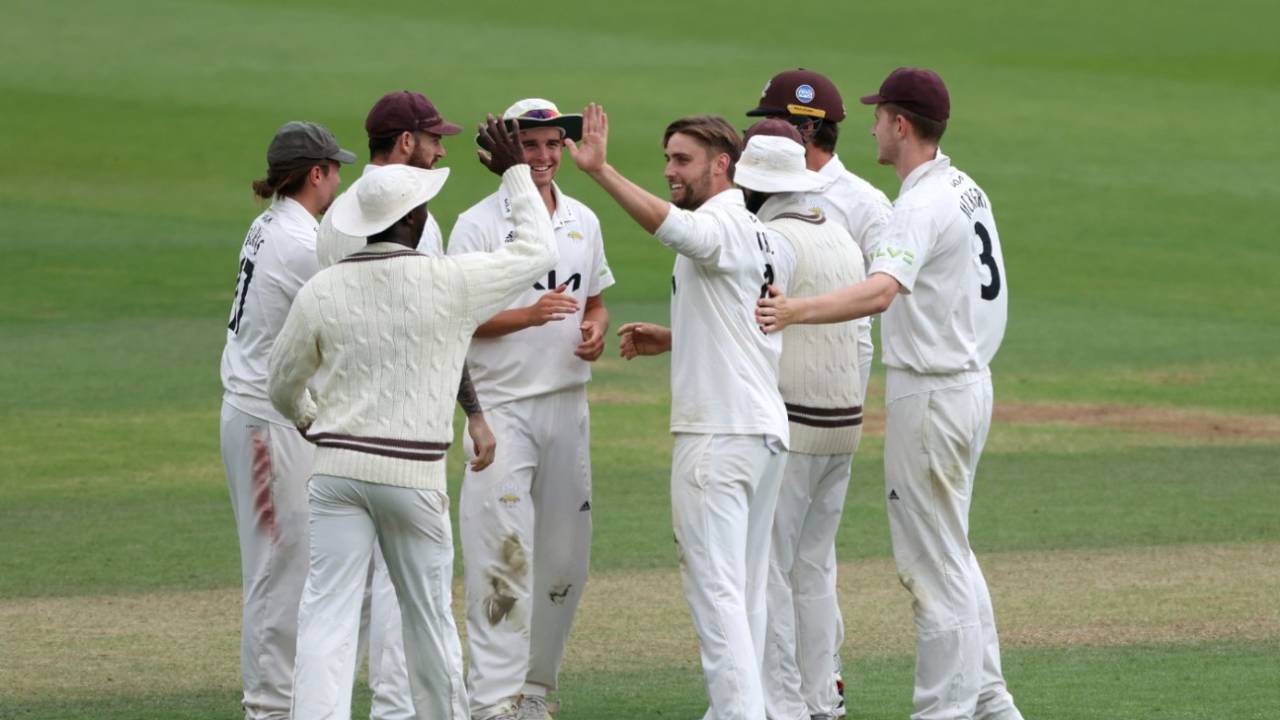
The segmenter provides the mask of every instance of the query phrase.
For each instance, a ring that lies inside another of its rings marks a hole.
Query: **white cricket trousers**
[[[831,673],[832,658],[838,655],[835,538],[839,527],[850,478],[852,454],[820,455],[788,452],[773,523],[767,595],[769,624],[763,679],[768,717],[772,720],[808,720],[811,715],[834,714],[838,699]]]
[[[672,520],[684,592],[699,641],[701,659],[710,705],[704,720],[766,720],[761,677],[767,620],[766,589],[771,529],[785,457],[778,439],[759,435],[676,434],[674,439],[671,482]]]
[[[313,463],[314,449],[295,429],[251,416],[224,402],[221,411],[221,449],[239,541],[243,590],[241,645],[242,704],[245,720],[287,720],[292,692],[298,606],[306,576],[308,549],[306,487]]]
[[[514,708],[518,695],[542,695],[556,688],[570,630],[588,575],[592,526],[589,414],[585,386],[488,407],[485,415],[498,443],[495,461],[479,473],[466,468],[461,492],[460,515],[470,663],[468,682],[473,716],[482,720]],[[475,453],[468,441],[468,455]]]
[[[453,549],[446,492],[405,488],[316,474],[310,482],[310,563],[300,608],[292,719],[297,720],[347,720],[350,716],[352,678],[355,668],[362,599],[374,545],[380,546],[401,607],[409,680],[418,719],[465,720],[469,717],[462,673],[461,646],[450,609]]]
[[[890,368],[886,377],[885,488],[893,552],[901,583],[912,595],[917,644],[913,719],[918,720],[1021,720],[1003,679],[993,610],[986,583],[968,540],[969,514],[976,468],[990,427],[992,408],[992,387],[989,369],[945,376],[927,376]]]

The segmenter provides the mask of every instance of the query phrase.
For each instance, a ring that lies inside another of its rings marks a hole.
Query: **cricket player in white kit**
[[[374,544],[381,548],[402,609],[407,661],[417,719],[469,718],[459,639],[450,609],[453,552],[444,460],[452,435],[452,406],[467,347],[475,327],[507,304],[525,286],[553,266],[557,255],[549,222],[538,206],[538,197],[516,140],[491,118],[488,166],[502,176],[516,216],[515,238],[503,251],[456,258],[432,257],[414,251],[426,220],[425,202],[438,191],[449,171],[392,165],[369,172],[333,205],[334,226],[344,234],[369,237],[368,248],[317,274],[299,293],[271,356],[271,402],[317,445],[315,471],[310,483],[311,533],[310,566],[300,608],[293,719],[349,718],[350,678],[354,670],[361,601]],[[326,378],[313,395],[306,383],[320,370]]]
[[[672,279],[671,330],[648,324],[628,324],[621,327],[623,357],[671,351],[672,429],[674,437],[671,483],[673,524],[684,590],[699,641],[710,706],[705,716],[710,720],[765,720],[765,709],[760,677],[766,626],[765,591],[770,533],[788,434],[786,413],[777,385],[781,338],[763,335],[753,319],[754,303],[771,281],[789,274],[790,255],[774,249],[779,239],[746,210],[742,192],[732,186],[732,172],[742,144],[736,132],[721,118],[706,116],[684,118],[669,125],[663,138],[672,203],[657,198],[625,178],[606,162],[607,116],[594,104],[587,107],[582,145],[569,144],[576,164],[602,186],[647,231],[677,253]]]
[[[475,720],[501,719],[546,720],[548,692],[555,690],[571,626],[587,580],[592,532],[590,438],[586,385],[591,376],[590,364],[602,354],[609,319],[601,293],[615,283],[605,257],[600,224],[593,212],[554,184],[566,139],[581,138],[582,115],[562,115],[552,102],[535,98],[515,102],[503,115],[505,121],[518,121],[524,157],[556,235],[559,262],[531,284],[505,309],[477,329],[466,360],[499,444],[496,461],[490,467],[465,471],[459,508],[465,581],[469,654],[468,688]],[[514,235],[511,193],[501,188],[460,215],[449,238],[449,255],[498,252]]]
[[[362,653],[366,639],[369,662],[369,685],[372,692],[370,714],[371,720],[404,720],[414,715],[406,665],[399,605],[381,552],[375,547],[361,626]],[[385,165],[400,164],[431,170],[447,154],[442,141],[444,137],[458,134],[462,128],[445,120],[430,100],[420,93],[403,90],[386,93],[373,105],[366,117],[365,126],[369,141],[370,161],[363,169],[364,174]],[[468,418],[467,428],[476,451],[472,464],[482,468],[493,461],[495,442],[464,365],[458,400]],[[321,270],[366,247],[366,238],[347,235],[335,229],[332,214],[327,214],[320,223],[316,244],[316,253]],[[416,250],[433,257],[443,255],[441,230],[430,210]]]
[[[239,540],[244,590],[241,645],[242,703],[246,720],[288,719],[292,693],[298,605],[305,577],[308,551],[306,481],[312,470],[313,448],[271,404],[268,395],[268,359],[297,291],[318,271],[315,255],[317,217],[329,207],[339,185],[339,164],[355,162],[356,155],[341,149],[329,130],[311,123],[291,122],[280,128],[268,149],[268,177],[254,183],[254,192],[272,205],[254,220],[244,240],[221,365],[224,392],[221,416],[221,448]]]
[[[833,323],[884,311],[882,330],[883,361],[887,367],[885,461],[886,497],[894,556],[902,584],[913,594],[917,652],[913,719],[1021,720],[1002,675],[994,617],[987,585],[968,541],[968,518],[976,467],[991,423],[992,391],[989,365],[999,347],[1007,321],[1007,279],[991,204],[984,191],[937,148],[949,115],[949,94],[937,73],[901,67],[890,74],[876,94],[861,98],[863,103],[876,105],[874,128],[879,163],[893,165],[903,184],[866,281],[814,298],[786,298],[783,293],[761,301],[758,319],[772,332],[794,323]]]
[[[763,680],[768,717],[774,720],[832,720],[841,700],[832,681],[832,660],[839,648],[831,619],[837,615],[834,546],[850,476],[851,459],[861,439],[862,403],[858,350],[860,329],[856,320],[837,324],[793,327],[786,331],[780,367],[780,388],[788,413],[791,440],[773,524],[768,586],[769,638],[765,648]],[[791,124],[777,118],[759,122],[747,131],[748,141],[736,170],[735,182],[748,191],[748,206],[757,205],[757,217],[788,240],[796,259],[789,291],[793,297],[817,295],[861,281],[865,276],[864,260],[845,229],[812,206],[808,193],[827,184],[827,178],[806,168],[801,136]]]
[[[865,264],[869,265],[877,246],[879,235],[891,212],[891,203],[883,192],[847,169],[835,151],[841,122],[846,118],[846,112],[842,97],[834,83],[823,74],[804,69],[780,72],[767,82],[757,106],[746,115],[782,118],[796,126],[802,137],[807,169],[820,173],[826,180],[825,185],[807,196],[811,208],[820,209],[827,219],[844,227],[863,254]],[[843,669],[839,652],[844,640],[843,618],[837,603],[819,612],[825,615],[835,637],[833,658],[836,688],[840,696],[834,715],[843,717]],[[874,352],[871,329],[871,317],[855,320],[859,329],[858,359],[862,398],[866,396]],[[836,581],[836,567],[832,562],[830,583],[834,588]],[[843,507],[829,505],[825,512],[839,514]],[[836,501],[836,493],[817,500]],[[816,624],[824,621],[817,616],[806,615]]]

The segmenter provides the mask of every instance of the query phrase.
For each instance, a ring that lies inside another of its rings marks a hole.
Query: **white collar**
[[[935,158],[916,167],[903,181],[899,193],[900,196],[916,186],[922,181],[923,177],[936,169],[945,169],[950,167],[950,158],[942,152],[940,148],[937,151]]]
[[[552,192],[555,199],[556,210],[551,216],[553,228],[558,229],[564,225],[576,219],[572,209],[557,184],[553,180],[552,187]],[[498,196],[500,212],[504,218],[509,218],[512,214],[511,204],[509,195],[505,189],[500,187],[497,194]],[[540,192],[538,201],[542,200]]]
[[[293,198],[281,195],[275,195],[271,206],[278,214],[304,226],[310,228],[314,231],[318,229],[318,221],[306,208]]]

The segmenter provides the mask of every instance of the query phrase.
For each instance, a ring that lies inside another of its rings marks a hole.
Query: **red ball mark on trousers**
[[[252,455],[252,464],[251,469],[253,493],[253,505],[258,526],[266,529],[273,542],[277,541],[279,534],[271,492],[270,482],[273,472],[269,443],[265,434],[259,429],[255,428],[251,433]]]

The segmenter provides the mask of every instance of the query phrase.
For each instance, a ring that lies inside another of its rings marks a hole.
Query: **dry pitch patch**
[[[1100,551],[989,554],[980,558],[993,593],[1003,645],[1024,648],[1273,640],[1280,640],[1280,613],[1273,599],[1280,595],[1280,543],[1191,545]],[[22,657],[23,663],[0,663],[0,698],[13,700],[139,692],[180,692],[213,687],[234,689],[238,683],[239,590],[0,600],[0,647],[5,657]],[[601,668],[617,671],[678,667],[698,671],[697,647],[675,569],[660,571],[597,574],[589,582],[566,662],[567,671]],[[908,656],[913,650],[909,596],[898,584],[891,560],[884,558],[840,565],[841,600],[847,627],[846,659],[855,665],[859,658]]]

